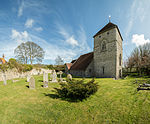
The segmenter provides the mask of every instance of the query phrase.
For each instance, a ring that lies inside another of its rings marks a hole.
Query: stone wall
[[[23,73],[18,73],[16,69],[11,69],[13,70],[9,70],[5,72],[6,76],[7,81],[8,80],[18,78],[24,78],[28,76],[26,75],[39,75],[44,73],[42,72],[51,73],[52,71],[53,70],[43,69],[39,69],[41,70],[37,69],[32,69],[31,71]],[[0,81],[3,81],[3,75],[1,71],[0,74]]]
[[[74,76],[81,77],[85,77],[85,71],[81,70],[70,70],[69,73]]]

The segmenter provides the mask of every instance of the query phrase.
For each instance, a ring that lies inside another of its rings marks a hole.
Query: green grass
[[[42,76],[36,76],[36,90],[31,90],[25,86],[28,84],[25,79],[22,79],[17,82],[13,83],[10,80],[6,86],[3,85],[3,82],[0,82],[0,124],[8,124],[15,123],[20,124],[25,123],[36,124],[40,123],[41,124],[51,123],[58,124],[64,123],[62,124],[92,124],[96,123],[101,124],[112,124],[110,123],[119,124],[150,124],[150,91],[142,91],[136,92],[137,85],[131,82],[136,79],[130,78],[124,80],[102,79],[94,79],[99,84],[99,88],[98,92],[82,102],[70,102],[59,99],[53,98],[51,94],[55,94],[52,91],[54,87],[59,87],[58,83],[49,83],[49,88],[45,88],[41,87],[42,83]],[[85,80],[91,80],[90,78]]]

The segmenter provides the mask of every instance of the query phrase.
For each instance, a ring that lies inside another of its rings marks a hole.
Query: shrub
[[[23,70],[23,72],[31,71],[33,68],[33,66],[28,64],[22,64]]]
[[[92,79],[92,80],[86,83],[84,83],[84,80],[75,80],[77,81],[73,80],[65,83],[60,83],[60,88],[55,88],[57,94],[60,98],[64,98],[71,101],[82,101],[82,100],[87,98],[91,95],[95,93],[98,89],[98,87],[97,83],[94,83],[94,79]]]

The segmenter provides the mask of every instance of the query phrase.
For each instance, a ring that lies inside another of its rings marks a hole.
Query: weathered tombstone
[[[6,75],[7,74],[3,73],[3,84],[6,85],[7,85]]]
[[[45,82],[48,82],[48,73],[45,73]]]
[[[72,80],[72,75],[70,74],[67,75],[67,80],[71,80],[70,81]]]
[[[60,78],[60,82],[64,81],[63,80],[62,76],[63,72],[61,71],[59,72]]]
[[[31,77],[29,80],[29,88],[31,89],[35,89],[35,81],[34,77]]]
[[[27,81],[28,83],[31,77],[29,74],[27,77]]]
[[[43,82],[45,82],[45,72],[43,72]]]
[[[57,82],[57,75],[55,69],[52,74],[52,81],[50,82]]]
[[[50,79],[52,82],[53,74],[53,69],[52,72],[50,74]]]
[[[48,87],[48,73],[44,73],[43,77],[44,75],[44,79],[43,83],[44,83],[43,87],[46,88]]]

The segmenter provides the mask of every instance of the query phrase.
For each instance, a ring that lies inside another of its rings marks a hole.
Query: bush
[[[95,93],[98,89],[98,87],[97,83],[94,83],[94,79],[92,79],[92,80],[86,83],[84,83],[84,80],[73,80],[66,83],[60,83],[60,88],[55,88],[57,94],[60,98],[64,98],[71,101],[82,101],[82,100],[87,98],[91,95]]]
[[[28,64],[22,64],[23,70],[23,72],[31,71],[33,68],[33,66]]]

